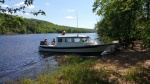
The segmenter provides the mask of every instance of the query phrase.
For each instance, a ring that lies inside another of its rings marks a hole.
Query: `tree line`
[[[13,33],[21,34],[36,33],[61,33],[62,31],[63,30],[64,30],[69,33],[91,33],[96,31],[94,29],[78,28],[66,26],[57,25],[47,21],[39,20],[35,19],[31,19],[23,18],[19,16],[14,16],[6,14],[0,14],[0,34],[15,34]]]
[[[145,48],[146,47],[150,47],[150,0],[95,0],[94,4],[93,5],[93,12],[94,12],[99,16],[102,18],[96,25],[95,28],[96,28],[98,33],[101,37],[102,40],[119,40],[120,42],[124,42],[123,41],[128,44],[129,43],[134,40],[141,39],[139,40],[143,40]]]

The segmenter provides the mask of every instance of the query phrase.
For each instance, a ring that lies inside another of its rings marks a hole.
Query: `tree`
[[[149,19],[149,15],[150,9],[149,11],[150,3],[149,5],[150,1],[148,0],[95,0],[94,4],[93,5],[93,12],[96,12],[96,14],[102,17],[102,20],[98,22],[96,26],[98,31],[98,34],[103,38],[108,40],[109,39],[114,40],[118,39],[121,41],[125,40],[125,43],[130,43],[133,38],[137,39],[138,38],[142,39],[144,35],[143,31],[144,32],[148,32],[149,28],[148,22],[150,22]],[[150,35],[145,36],[147,37]],[[145,29],[148,28],[148,30]],[[142,32],[139,31],[143,30],[142,31]],[[143,21],[144,20],[146,21]]]
[[[143,5],[144,3],[143,8],[144,13],[143,11],[144,15],[143,13],[142,21],[141,22],[143,23],[142,27],[143,26],[145,30],[144,31],[143,35],[144,43],[145,44],[144,47],[146,47],[150,48],[150,1],[148,0],[143,0]]]

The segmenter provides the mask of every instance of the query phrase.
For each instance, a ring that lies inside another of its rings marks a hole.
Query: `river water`
[[[44,72],[51,72],[59,67],[57,62],[54,58],[55,55],[50,55],[47,57],[44,56],[44,54],[40,53],[38,50],[39,43],[46,38],[47,38],[49,42],[51,42],[53,38],[54,38],[61,34],[54,33],[56,34],[30,34],[12,35],[0,35],[0,83],[10,80],[21,78],[32,78],[37,77],[35,76],[41,74]],[[98,37],[96,33],[81,33],[87,35],[88,35],[93,39]]]

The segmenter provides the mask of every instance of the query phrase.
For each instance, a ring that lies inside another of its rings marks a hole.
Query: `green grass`
[[[138,84],[146,84],[150,83],[150,78],[149,74],[150,74],[148,69],[141,67],[132,67],[128,69],[129,70],[125,72],[124,78],[126,79],[126,83],[129,82],[131,82],[136,84],[140,83]]]

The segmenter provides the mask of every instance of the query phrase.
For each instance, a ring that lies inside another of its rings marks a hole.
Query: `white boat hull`
[[[43,51],[54,52],[61,52],[68,53],[66,52],[73,53],[91,53],[102,52],[109,46],[113,44],[104,44],[106,45],[102,44],[104,45],[89,45],[83,46],[69,47],[58,47],[50,45],[40,45],[39,47],[39,51]]]

